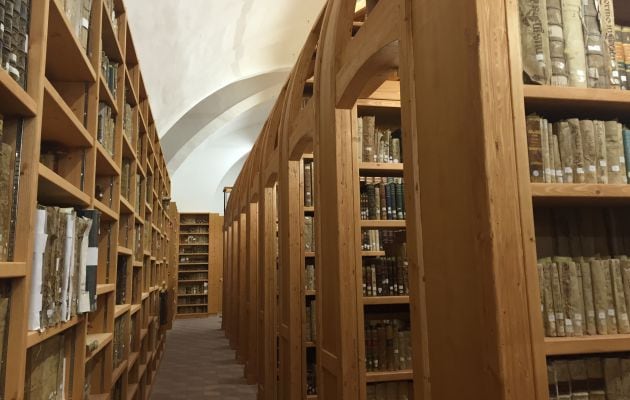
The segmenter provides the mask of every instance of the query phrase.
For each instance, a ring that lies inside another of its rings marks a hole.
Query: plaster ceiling
[[[223,212],[223,187],[232,185],[253,145],[297,57],[306,37],[326,1],[319,0],[136,0],[126,2],[129,23],[153,113],[172,180],[173,197],[180,211],[202,211]]]

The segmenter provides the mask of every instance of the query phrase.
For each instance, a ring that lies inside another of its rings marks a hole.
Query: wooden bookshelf
[[[201,317],[220,312],[219,307],[219,281],[222,274],[222,260],[218,256],[219,252],[223,245],[223,239],[220,231],[222,224],[222,217],[217,214],[207,213],[182,212],[177,216],[178,224],[178,269],[176,277],[178,290],[175,298],[176,304],[176,318],[190,318],[193,313]],[[196,306],[197,310],[191,313],[191,308]]]
[[[314,248],[316,240],[314,232],[314,222],[317,217],[314,189],[314,160],[312,154],[305,154],[300,162],[299,187],[299,201],[302,206],[304,218],[303,226],[303,254],[301,268],[301,292],[300,301],[303,305],[301,318],[302,322],[303,357],[302,368],[302,399],[308,399],[317,395],[317,368],[318,358],[316,349],[317,333],[316,319],[312,314],[317,309],[317,275],[315,271],[316,255]],[[312,276],[309,278],[309,268],[312,268]],[[306,223],[307,219],[311,221],[310,225]],[[312,231],[307,232],[308,228]]]
[[[26,88],[22,88],[5,70],[0,68],[0,112],[4,117],[4,140],[12,145],[19,158],[19,183],[16,187],[14,210],[0,210],[12,214],[15,220],[10,261],[0,263],[0,282],[10,285],[10,307],[5,366],[5,377],[1,377],[0,398],[24,399],[28,381],[30,352],[37,351],[51,339],[61,340],[68,350],[65,361],[73,373],[64,377],[66,398],[112,399],[115,390],[122,389],[122,398],[132,400],[147,392],[148,383],[138,372],[131,355],[163,352],[164,340],[139,340],[140,329],[162,333],[154,335],[163,337],[164,329],[159,325],[160,295],[157,289],[144,299],[140,294],[150,287],[164,287],[173,297],[175,286],[167,282],[167,276],[176,274],[167,244],[177,239],[162,199],[170,197],[170,180],[153,121],[140,133],[139,117],[149,120],[150,107],[134,107],[132,122],[128,129],[136,134],[133,144],[123,131],[125,94],[134,82],[125,79],[123,72],[130,68],[140,80],[141,73],[137,58],[128,54],[133,48],[124,3],[120,0],[114,0],[116,30],[112,24],[112,17],[103,0],[92,1],[87,39],[88,55],[59,1],[30,1]],[[46,329],[29,331],[30,289],[35,242],[33,232],[37,205],[99,210],[101,214],[98,238],[98,256],[96,272],[96,311],[79,314]],[[136,171],[146,164],[153,166],[153,185],[148,214],[144,208],[145,193],[139,193],[143,207],[133,207],[136,191],[146,192],[146,185],[136,186]],[[123,360],[115,370],[112,364],[116,321],[124,321],[122,339],[131,335],[131,320],[138,334],[121,356]],[[99,131],[99,102],[110,106],[115,119],[110,147],[103,145]],[[102,53],[119,64],[115,93],[110,88],[101,67]],[[130,193],[128,200],[121,197],[121,180],[123,157],[131,160]],[[152,143],[154,151],[147,155],[145,147],[135,147],[138,142]],[[155,355],[149,372],[154,373],[161,358]],[[16,148],[18,126],[22,131],[21,148]],[[100,370],[89,377],[89,368]],[[93,348],[89,354],[85,346],[91,344]],[[136,237],[136,230],[144,233]]]

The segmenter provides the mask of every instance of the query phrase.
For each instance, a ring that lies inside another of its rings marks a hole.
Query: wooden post
[[[239,236],[237,249],[239,253],[238,260],[238,270],[239,268],[238,283],[239,287],[238,294],[239,309],[238,332],[239,337],[237,355],[239,361],[244,364],[247,362],[249,354],[248,351],[248,333],[247,329],[248,323],[248,312],[247,279],[248,275],[247,254],[247,215],[241,211],[239,225]]]
[[[526,249],[522,240],[521,203],[519,197],[519,178],[515,158],[515,119],[523,117],[513,113],[505,0],[442,0],[439,5],[429,0],[405,0],[404,7],[406,25],[402,43],[401,86],[406,89],[402,94],[405,172],[407,195],[408,228],[410,233],[410,270],[414,270],[412,288],[412,310],[420,312],[426,304],[431,396],[435,399],[460,398],[463,388],[470,388],[466,397],[474,399],[536,399],[537,394],[534,378],[525,271]],[[423,359],[414,355],[414,370],[423,371]]]
[[[258,223],[259,219],[258,202],[249,204],[249,209],[247,215],[247,225],[248,229],[247,250],[248,284],[248,289],[247,293],[249,300],[248,325],[247,331],[248,339],[248,358],[246,366],[246,376],[249,384],[255,384],[257,380],[258,370],[258,326],[257,322],[258,318],[258,245]]]

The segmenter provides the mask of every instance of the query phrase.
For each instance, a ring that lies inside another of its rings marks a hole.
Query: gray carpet
[[[151,397],[152,400],[184,400],[210,399],[233,400],[256,400],[256,385],[247,385],[243,375],[243,365],[236,363],[234,351],[229,348],[228,342],[220,328],[220,317],[213,318],[174,320],[173,329],[167,333],[166,350],[157,374]]]

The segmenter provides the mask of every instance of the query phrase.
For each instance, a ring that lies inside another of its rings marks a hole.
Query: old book
[[[551,149],[549,145],[549,139],[552,132],[550,132],[549,125],[546,119],[543,119],[542,126],[542,154],[543,174],[545,183],[552,183],[551,153],[550,155]]]
[[[623,135],[622,137],[623,141],[624,155],[624,159],[626,166],[626,176],[628,181],[630,181],[630,172],[627,163],[628,160],[630,160],[630,131],[627,127],[623,127]]]
[[[630,27],[623,26],[621,30],[621,37],[623,45],[625,66],[626,71],[626,75],[630,80],[630,74],[629,76],[630,68]],[[626,83],[630,88],[630,81]]]
[[[556,183],[565,183],[563,174],[562,161],[560,153],[560,149],[558,136],[555,133],[552,137],[553,155],[554,164],[553,166],[555,170],[555,179]]]
[[[543,152],[542,148],[543,144],[542,138],[543,120],[537,115],[529,115],[527,118],[527,135],[530,171],[530,180],[534,183],[544,183],[544,178],[543,173],[544,169],[543,160]]]
[[[570,86],[579,87],[587,87],[586,70],[587,66],[586,61],[585,46],[583,32],[583,21],[582,17],[583,13],[583,5],[582,0],[561,0],[565,45],[565,60],[566,58],[569,74],[569,82]]]
[[[11,180],[13,151],[11,146],[2,142],[2,116],[0,116],[0,261],[7,261],[9,253],[10,220],[11,206],[11,195],[13,191],[11,187]]]
[[[592,120],[580,120],[580,129],[584,161],[585,183],[597,183],[597,147],[595,135],[595,128]]]
[[[606,121],[605,124],[606,144],[608,175],[608,183],[613,184],[623,184],[626,172],[621,170],[620,159],[623,153],[623,149],[622,144],[619,140],[620,136],[619,133],[620,125],[615,121]]]
[[[96,292],[97,279],[98,251],[100,223],[100,211],[96,210],[80,210],[76,213],[80,216],[91,220],[89,231],[87,232],[87,248],[81,251],[85,251],[85,268],[82,272],[80,283],[79,312],[92,312],[96,310],[97,293]]]
[[[565,258],[558,258],[557,261],[559,264],[561,284],[561,289],[564,302],[565,332],[567,336],[579,336],[583,335],[582,322],[583,319],[582,314],[583,302],[581,308],[579,304],[582,300],[581,294],[579,291],[579,287],[576,264],[572,260]]]
[[[606,397],[609,400],[620,400],[622,399],[620,391],[621,391],[621,382],[622,378],[621,373],[621,366],[620,359],[616,357],[604,357],[603,360]]]
[[[314,230],[313,217],[309,216],[304,216],[304,247],[305,251],[310,252],[315,252],[314,237]]]
[[[375,116],[364,116],[362,125],[363,125],[363,162],[375,162],[375,148],[376,144],[374,143],[375,133]]]
[[[363,139],[364,141],[363,128],[363,120],[361,117],[357,118],[357,129],[356,134],[358,143],[356,152],[357,154],[357,159],[359,163],[363,162],[364,160],[364,146]]]
[[[584,359],[573,359],[568,361],[569,367],[569,371],[571,383],[571,390],[573,395],[579,392],[582,396],[586,395],[587,400],[588,398],[588,379],[587,368],[586,363]]]
[[[602,359],[598,357],[587,357],[586,360],[586,364],[588,380],[589,392],[590,399],[602,396],[604,396],[600,399],[605,400],[605,387],[604,372],[603,368]]]
[[[594,260],[596,259],[590,261],[593,289],[594,304],[595,310],[597,333],[601,335],[609,334],[608,330],[607,315],[608,311],[607,294],[607,289],[606,276],[604,270],[607,269],[605,264],[600,260]]]
[[[609,77],[611,87],[619,89],[621,82],[618,70],[616,50],[617,51],[615,35],[615,18],[613,0],[596,0],[595,5],[598,9],[599,13],[599,21],[604,40],[605,51],[604,53],[607,64],[607,73]]]
[[[580,121],[577,119],[568,119],[568,123],[570,130],[572,150],[573,160],[574,183],[585,183],[585,174],[584,151],[582,141],[582,136],[580,128]]]
[[[560,154],[563,176],[563,183],[574,183],[575,175],[574,167],[573,142],[571,133],[571,129],[568,122],[563,121],[554,124],[554,131],[558,136]]]
[[[588,70],[587,76],[588,82],[588,87],[597,88],[610,88],[610,78],[609,74],[611,70],[608,51],[602,30],[603,26],[600,23],[599,12],[600,0],[584,0],[583,8],[584,28],[585,32],[584,34],[587,64]]]
[[[557,400],[558,393],[557,384],[556,373],[553,364],[549,363],[548,362],[547,367],[548,384],[549,394],[549,400]]]
[[[312,165],[310,161],[304,161],[304,205],[308,207],[313,207],[312,186]]]
[[[625,52],[623,40],[623,36],[622,27],[618,25],[614,26],[615,39],[614,46],[615,46],[616,66],[619,77],[620,87],[623,91],[628,89],[628,81],[626,69],[625,56]]]
[[[554,307],[557,336],[563,337],[566,336],[565,327],[564,302],[561,286],[560,277],[560,273],[558,263],[552,262],[550,267],[551,271],[551,283],[552,295]]]
[[[128,303],[127,298],[127,263],[128,257],[125,255],[119,255],[117,258],[116,288],[116,305],[119,305]]]
[[[549,64],[550,60],[547,12],[544,0],[519,0],[522,58],[525,83],[549,84],[550,80],[551,72]]]
[[[567,360],[553,360],[553,365],[556,375],[556,380],[558,392],[558,396],[566,396],[571,394],[571,381],[569,368],[569,364]]]
[[[617,319],[618,317],[616,312],[612,281],[612,275],[610,266],[611,264],[611,260],[602,260],[602,266],[603,266],[606,289],[607,315],[607,328],[608,334],[618,334]]]
[[[590,263],[587,261],[583,261],[579,263],[579,267],[581,268],[583,287],[584,306],[585,330],[586,334],[591,335],[597,334],[597,327],[595,317],[596,318],[593,294],[592,276]]]
[[[595,138],[596,151],[597,183],[604,184],[608,184],[608,168],[606,128],[604,121],[593,121]]]
[[[61,400],[67,398],[65,394],[65,382],[66,368],[71,368],[66,364],[65,353],[65,334],[59,334],[27,350],[26,380],[25,385],[25,399],[30,400],[37,400],[46,399]]]
[[[561,0],[546,0],[548,23],[548,30],[550,54],[551,68],[551,84],[555,86],[568,86],[568,74],[566,65],[563,27],[561,3]]]
[[[547,123],[547,136],[548,154],[549,160],[548,165],[549,171],[550,183],[557,183],[556,176],[556,167],[555,156],[554,139],[555,135],[553,133],[553,126],[551,123]]]
[[[612,290],[613,294],[615,311],[617,318],[617,324],[618,332],[624,334],[630,332],[630,325],[628,317],[627,307],[625,297],[621,269],[620,264],[620,260],[616,259],[611,259],[609,262],[610,266]]]
[[[65,218],[65,228],[63,240],[63,268],[61,273],[60,296],[60,317],[61,321],[68,321],[71,317],[72,281],[75,269],[75,263],[76,259],[74,254],[75,246],[75,228],[76,214],[72,208],[60,209],[61,218]]]

